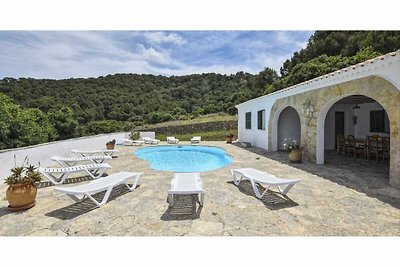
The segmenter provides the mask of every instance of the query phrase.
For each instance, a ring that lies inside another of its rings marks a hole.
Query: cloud
[[[146,48],[141,44],[139,44],[139,50],[142,61],[143,60],[150,63],[154,63],[158,64],[165,65],[171,64],[172,60],[170,56],[170,52],[167,50],[161,51],[161,52],[152,47]]]
[[[308,42],[308,38],[306,41],[304,38],[299,39],[298,32],[282,31],[277,31],[276,34],[276,42],[280,44],[285,45],[289,44],[293,46],[294,48],[299,50],[300,49],[305,48]]]
[[[0,78],[7,77],[17,77],[52,78],[58,79],[73,77],[95,77],[103,75],[118,73],[149,73],[159,75],[179,75],[210,72],[232,74],[241,71],[257,73],[266,67],[272,67],[278,71],[283,62],[292,56],[295,51],[304,47],[312,32],[240,31],[200,31],[158,32],[98,31],[0,31]]]
[[[175,33],[155,32],[146,32],[143,34],[151,43],[156,44],[169,43],[173,43],[178,45],[182,45],[186,43],[187,43],[187,41],[179,35]]]

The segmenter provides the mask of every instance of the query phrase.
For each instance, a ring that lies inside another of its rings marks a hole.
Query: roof
[[[348,67],[329,73],[307,81],[285,88],[266,95],[261,96],[236,105],[236,109],[242,105],[255,101],[274,96],[278,97],[280,95],[278,94],[291,93],[292,90],[294,94],[298,91],[302,91],[307,89],[312,90],[320,88],[330,83],[336,84],[342,82],[349,80],[345,79],[351,76],[355,76],[361,72],[365,70],[375,70],[374,66],[379,65],[382,61],[387,61],[391,58],[396,57],[400,60],[400,50],[383,55],[382,55]]]

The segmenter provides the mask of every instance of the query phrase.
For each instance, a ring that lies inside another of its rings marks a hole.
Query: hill
[[[256,75],[240,72],[230,75],[208,73],[169,77],[143,74],[117,74],[84,79],[73,78],[60,80],[6,77],[0,80],[0,98],[5,100],[0,105],[0,114],[0,148],[16,147],[43,142],[93,134],[130,130],[141,125],[158,123],[175,120],[186,121],[203,115],[222,112],[234,115],[236,111],[235,105],[256,97],[293,85],[392,51],[400,49],[400,31],[317,31],[310,38],[306,48],[294,53],[292,57],[284,62],[279,74],[268,66]],[[30,133],[28,129],[40,129],[39,134]]]

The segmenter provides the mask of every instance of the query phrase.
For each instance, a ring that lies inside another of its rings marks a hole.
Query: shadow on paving
[[[370,161],[359,157],[355,159],[351,156],[337,155],[335,151],[325,151],[325,164],[321,165],[309,162],[297,163],[290,163],[288,159],[288,151],[280,151],[274,152],[255,147],[245,148],[240,147],[240,144],[236,143],[235,146],[290,166],[318,176],[365,194],[370,197],[375,198],[396,208],[400,208],[400,189],[392,187],[389,183],[389,164],[380,162]]]
[[[234,181],[228,181],[227,183],[232,185],[238,188],[240,192],[253,197],[262,202],[265,206],[267,208],[271,210],[276,210],[298,206],[298,203],[297,203],[288,197],[281,194],[277,192],[270,190],[267,191],[267,192],[261,199],[257,198],[251,185],[250,181],[244,180],[246,181],[241,181],[239,185],[237,186],[232,182]],[[257,185],[261,192],[262,192],[266,189],[260,185]]]
[[[68,220],[72,219],[89,212],[99,207],[93,203],[89,198],[84,200],[70,205],[69,206],[58,209],[45,214],[46,216],[53,217],[63,220]],[[111,201],[116,198],[131,192],[124,183],[123,185],[115,186],[108,200],[106,205]],[[105,195],[105,190],[104,192],[100,192],[93,195],[93,196],[99,203]]]
[[[160,219],[164,221],[183,220],[192,220],[200,218],[200,214],[203,206],[198,205],[199,200],[197,195],[174,195],[174,201],[173,206],[168,208],[160,218]]]
[[[10,211],[7,206],[4,206],[0,208],[0,219],[3,215],[4,216],[8,214],[18,214],[26,212],[28,210],[14,211]]]

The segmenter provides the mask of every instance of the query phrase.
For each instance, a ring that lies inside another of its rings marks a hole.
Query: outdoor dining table
[[[364,147],[364,157],[368,158],[368,144],[367,139],[363,138],[355,138],[356,146],[360,147]],[[378,147],[381,148],[383,147],[382,140],[382,138],[378,138]],[[345,140],[347,145],[349,143],[347,137]]]

